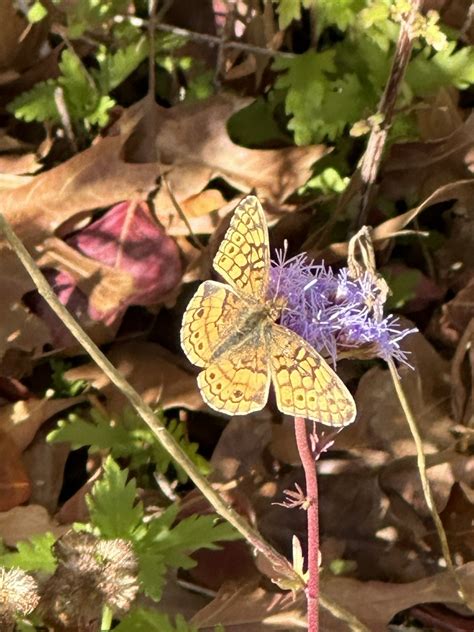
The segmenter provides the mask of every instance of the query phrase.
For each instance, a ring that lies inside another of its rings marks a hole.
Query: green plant
[[[196,565],[190,554],[201,548],[218,549],[217,542],[233,540],[240,537],[228,524],[223,522],[215,515],[193,515],[178,519],[179,505],[174,503],[160,513],[146,518],[143,503],[137,499],[137,488],[135,479],[129,479],[129,470],[123,469],[109,456],[103,464],[103,475],[95,484],[86,500],[90,517],[90,522],[75,525],[76,535],[66,540],[60,540],[55,544],[56,537],[48,532],[18,543],[16,552],[7,552],[4,546],[0,554],[0,567],[17,568],[36,573],[41,572],[44,584],[55,571],[58,559],[63,560],[58,569],[64,571],[65,550],[67,555],[66,569],[74,569],[74,580],[61,577],[63,581],[77,582],[85,581],[92,582],[91,599],[96,588],[94,581],[101,587],[98,577],[108,572],[110,585],[100,593],[104,599],[109,595],[114,605],[114,580],[123,586],[124,576],[117,571],[123,557],[128,557],[137,563],[129,564],[127,586],[132,582],[135,573],[138,592],[146,595],[156,602],[160,602],[166,575],[170,569],[189,569]],[[151,609],[133,608],[132,604],[117,629],[122,631],[151,630],[186,632],[194,631],[182,617],[177,617],[175,624],[166,616]],[[106,600],[103,604],[105,611],[112,606]],[[123,553],[118,555],[114,550]]]
[[[286,111],[290,118],[288,127],[293,131],[297,145],[326,141],[338,142],[350,127],[374,114],[387,79],[401,20],[406,9],[402,0],[393,3],[388,0],[363,1],[359,0],[346,0],[336,3],[327,0],[316,2],[309,0],[279,0],[280,26],[285,27],[294,19],[300,19],[301,7],[312,8],[316,13],[318,44],[316,50],[309,50],[292,58],[277,58],[272,66],[279,74],[273,89],[284,91]],[[416,130],[416,121],[409,108],[416,98],[434,95],[442,87],[454,86],[463,90],[474,83],[474,49],[468,46],[458,49],[458,41],[449,39],[440,29],[436,15],[432,13],[427,16],[420,15],[413,28],[413,35],[418,37],[398,102],[398,108],[405,110],[397,115],[392,130],[392,139],[398,135],[405,135]],[[340,37],[330,37],[331,28],[340,30]]]
[[[155,466],[157,471],[163,474],[167,473],[172,464],[179,482],[183,483],[187,481],[187,477],[184,471],[178,466],[173,464],[170,457],[157,440],[153,433],[147,428],[143,424],[136,414],[130,409],[126,409],[120,418],[116,422],[112,422],[108,417],[98,410],[93,408],[85,414],[77,411],[68,415],[67,419],[58,421],[58,427],[48,435],[48,441],[55,442],[70,442],[75,449],[89,445],[91,452],[106,450],[116,459],[126,459],[132,471],[138,471],[151,464]],[[176,420],[172,420],[166,423],[167,430],[179,444],[181,448],[199,469],[204,474],[209,474],[210,466],[204,458],[198,454],[198,444],[187,440],[185,424]],[[157,410],[156,414],[165,422],[162,412]]]

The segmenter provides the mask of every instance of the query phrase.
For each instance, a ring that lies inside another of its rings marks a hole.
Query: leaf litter
[[[318,189],[317,179],[330,164],[344,180],[356,169],[360,146],[348,133],[354,112],[341,110],[337,95],[349,89],[359,94],[356,64],[347,67],[352,52],[331,41],[331,30],[324,31],[337,64],[345,68],[344,80],[321,73],[321,94],[328,130],[319,117],[312,137],[297,84],[275,87],[279,65],[253,47],[290,52],[281,67],[290,68],[307,15],[307,3],[294,2],[293,12],[283,1],[260,12],[251,2],[236,3],[235,15],[224,2],[204,3],[203,25],[213,37],[225,21],[232,26],[221,42],[238,39],[243,49],[222,46],[218,54],[198,39],[158,45],[156,95],[146,93],[144,67],[137,64],[105,101],[107,124],[73,123],[74,143],[68,138],[67,121],[26,124],[5,109],[0,132],[0,184],[2,211],[44,272],[58,297],[162,420],[185,452],[227,501],[290,561],[296,535],[306,558],[306,512],[281,506],[287,491],[305,487],[291,420],[279,414],[273,398],[261,413],[228,419],[207,409],[196,385],[195,373],[179,347],[180,320],[198,281],[213,277],[212,261],[237,202],[250,191],[261,198],[270,220],[270,242],[295,256],[307,242],[309,259],[337,267],[345,265],[353,219],[349,208],[336,210],[339,191]],[[174,631],[175,616],[185,615],[191,629],[244,631],[305,629],[305,599],[277,589],[267,560],[215,521],[202,497],[127,408],[126,399],[87,357],[44,301],[3,238],[0,244],[0,287],[4,308],[1,322],[0,497],[0,565],[16,564],[29,572],[54,561],[52,551],[70,550],[66,534],[75,522],[95,537],[132,542],[150,613],[114,608],[120,630],[154,615],[164,630]],[[368,217],[378,265],[393,291],[390,302],[405,326],[419,329],[400,343],[411,367],[399,366],[400,380],[420,428],[434,498],[465,593],[474,600],[473,354],[474,290],[472,177],[474,120],[467,107],[469,95],[459,81],[411,103],[401,100],[399,125],[384,155]],[[415,447],[386,366],[374,359],[339,360],[338,371],[354,393],[358,409],[357,421],[333,438],[319,460],[322,629],[336,632],[351,629],[343,612],[352,614],[367,630],[469,630],[474,621],[445,565],[420,482]],[[1,108],[39,83],[57,78],[64,44],[89,73],[100,61],[101,47],[131,36],[128,25],[120,32],[110,15],[99,17],[87,1],[88,14],[68,5],[35,24],[5,5],[0,16],[12,26],[0,47]],[[176,0],[167,15],[173,27],[200,31],[196,16]],[[337,17],[324,7],[321,27],[349,28],[352,8]],[[438,6],[446,23],[463,29],[458,2]],[[50,626],[61,625],[50,595],[37,612]],[[288,129],[289,116],[309,142],[296,147]],[[100,591],[103,568],[89,567]],[[97,546],[77,536],[73,547]],[[223,539],[216,551],[211,530]],[[99,626],[95,601],[92,625]],[[82,612],[67,613],[76,622]],[[251,137],[266,139],[258,147]]]

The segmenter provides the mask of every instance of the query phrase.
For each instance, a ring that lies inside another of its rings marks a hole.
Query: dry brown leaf
[[[120,372],[134,387],[150,406],[159,406],[165,409],[173,407],[183,407],[192,410],[200,410],[206,408],[197,388],[195,376],[187,372],[179,366],[179,360],[154,343],[144,342],[129,342],[114,344],[108,352],[108,358]],[[107,400],[107,409],[112,414],[121,414],[128,404],[125,398],[110,382],[107,376],[94,364],[88,364],[66,371],[66,378],[70,380],[83,379],[91,381],[93,386],[101,391]]]
[[[389,154],[385,160],[381,176],[380,195],[384,198],[396,200],[400,199],[401,195],[406,199],[415,199],[426,196],[444,185],[469,177],[473,170],[474,154],[474,115],[471,115],[446,138],[422,142],[417,141],[392,145]]]
[[[21,400],[11,404],[5,405],[0,408],[0,430],[11,438],[21,452],[30,444],[41,425],[54,415],[68,408],[76,405],[84,400],[83,395],[78,397],[63,399],[32,398],[28,400]]]
[[[427,453],[449,447],[453,441],[450,429],[453,425],[450,415],[450,379],[448,363],[439,356],[422,334],[416,333],[407,337],[403,343],[403,348],[410,352],[408,359],[414,368],[400,367],[399,372],[402,386],[415,416]],[[413,439],[396,394],[388,369],[374,367],[364,374],[359,384],[356,396],[358,412],[357,422],[345,430],[338,437],[337,442],[338,448],[382,450],[393,457],[401,457],[416,454]]]
[[[474,197],[474,180],[470,179],[452,182],[439,188],[435,191],[419,205],[404,213],[388,220],[380,224],[371,230],[371,238],[376,250],[385,247],[387,240],[403,234],[404,228],[424,210],[435,204],[452,200],[457,200],[460,206],[466,208],[470,208],[472,198]],[[330,246],[322,251],[317,249],[308,251],[308,255],[316,259],[323,259],[327,263],[331,263],[346,258],[348,253],[348,242],[338,242]]]
[[[30,482],[22,460],[20,451],[12,439],[2,431],[0,434],[0,511],[5,512],[25,502],[29,499],[31,490]]]
[[[2,538],[7,546],[15,546],[18,541],[28,539],[35,535],[44,533],[48,531],[52,532],[55,536],[59,537],[65,533],[71,526],[59,526],[50,516],[45,508],[41,506],[32,504],[27,506],[14,508],[9,511],[0,513],[0,538]]]
[[[295,600],[290,593],[270,593],[253,582],[241,585],[229,584],[223,586],[213,601],[202,609],[192,618],[190,623],[196,626],[202,631],[213,630],[215,625],[222,624],[228,632],[255,632],[263,630],[287,631],[306,629],[305,600],[300,596]]]
[[[202,193],[210,179],[220,176],[243,191],[253,190],[275,202],[280,202],[308,179],[311,165],[327,151],[323,146],[286,148],[278,150],[252,150],[237,146],[229,138],[226,127],[227,119],[249,101],[225,95],[191,105],[181,104],[167,110],[145,99],[128,110],[110,131],[112,135],[99,139],[93,146],[54,168],[37,176],[22,186],[6,191],[3,197],[3,211],[29,250],[41,254],[44,262],[48,256],[47,238],[60,236],[62,227],[71,230],[71,219],[95,208],[109,206],[123,200],[142,198],[153,188],[160,174],[165,172],[179,203]],[[5,348],[21,346],[25,350],[38,351],[50,339],[45,327],[31,325],[37,318],[26,314],[21,305],[21,297],[33,287],[24,270],[3,244],[0,254],[1,267],[0,288],[4,302],[17,312],[16,331],[0,331]],[[163,188],[155,199],[155,209],[164,226],[168,228],[180,222],[166,192]],[[26,327],[37,330],[34,343],[23,339]],[[101,267],[99,278],[104,287],[111,286],[104,277],[113,272]],[[92,275],[95,284],[99,280]],[[112,286],[118,286],[111,278]]]
[[[373,581],[363,582],[353,579],[338,577],[325,577],[322,586],[325,595],[357,617],[372,632],[386,632],[387,626],[394,615],[417,604],[434,602],[458,604],[462,603],[457,587],[450,573],[446,571],[414,582],[399,584]],[[474,561],[457,569],[457,573],[468,595],[474,595]],[[334,632],[347,632],[347,625],[334,617],[328,615],[327,611],[323,611],[322,629]]]
[[[30,503],[44,506],[52,515],[57,509],[58,499],[63,486],[63,478],[64,470],[71,448],[70,443],[60,442],[49,443],[46,439],[54,424],[50,423],[42,427],[36,435],[33,441],[23,453],[22,457],[31,485]]]
[[[439,330],[443,341],[453,345],[457,345],[474,317],[474,278],[461,290],[453,299],[442,306],[442,313],[439,324]]]

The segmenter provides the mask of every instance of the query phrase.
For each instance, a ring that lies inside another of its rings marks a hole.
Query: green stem
[[[469,601],[455,569],[452,559],[446,534],[443,525],[436,508],[430,483],[427,474],[426,461],[422,441],[416,421],[401,384],[394,362],[390,359],[388,364],[395,390],[409,427],[416,447],[418,469],[425,501],[431,514],[436,529],[444,559],[445,559],[448,570],[451,574],[457,586],[457,591],[459,596],[466,605],[469,605]]]
[[[111,629],[113,618],[113,614],[111,609],[106,605],[104,605],[102,611],[102,618],[101,623],[100,632],[107,632]]]
[[[260,533],[251,527],[212,487],[172,436],[137,392],[123,377],[85,332],[62,304],[31,256],[4,216],[0,213],[0,228],[13,249],[28,272],[41,295],[87,353],[128,400],[131,405],[156,436],[158,440],[171,457],[187,474],[218,514],[226,520],[257,550],[270,562],[280,578],[290,580],[294,585],[303,587],[302,581],[289,562],[264,540]]]

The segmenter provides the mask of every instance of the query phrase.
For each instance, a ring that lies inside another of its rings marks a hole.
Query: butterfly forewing
[[[236,208],[229,227],[214,259],[213,265],[216,271],[222,276],[225,281],[245,294],[250,295],[257,299],[265,300],[270,266],[268,230],[263,209],[258,199],[254,196],[247,196]]]
[[[181,330],[181,345],[189,360],[197,366],[204,367],[212,360],[214,354],[219,347],[239,325],[242,317],[242,311],[244,307],[240,298],[226,285],[212,281],[205,281],[200,286],[189,303],[184,315]]]

